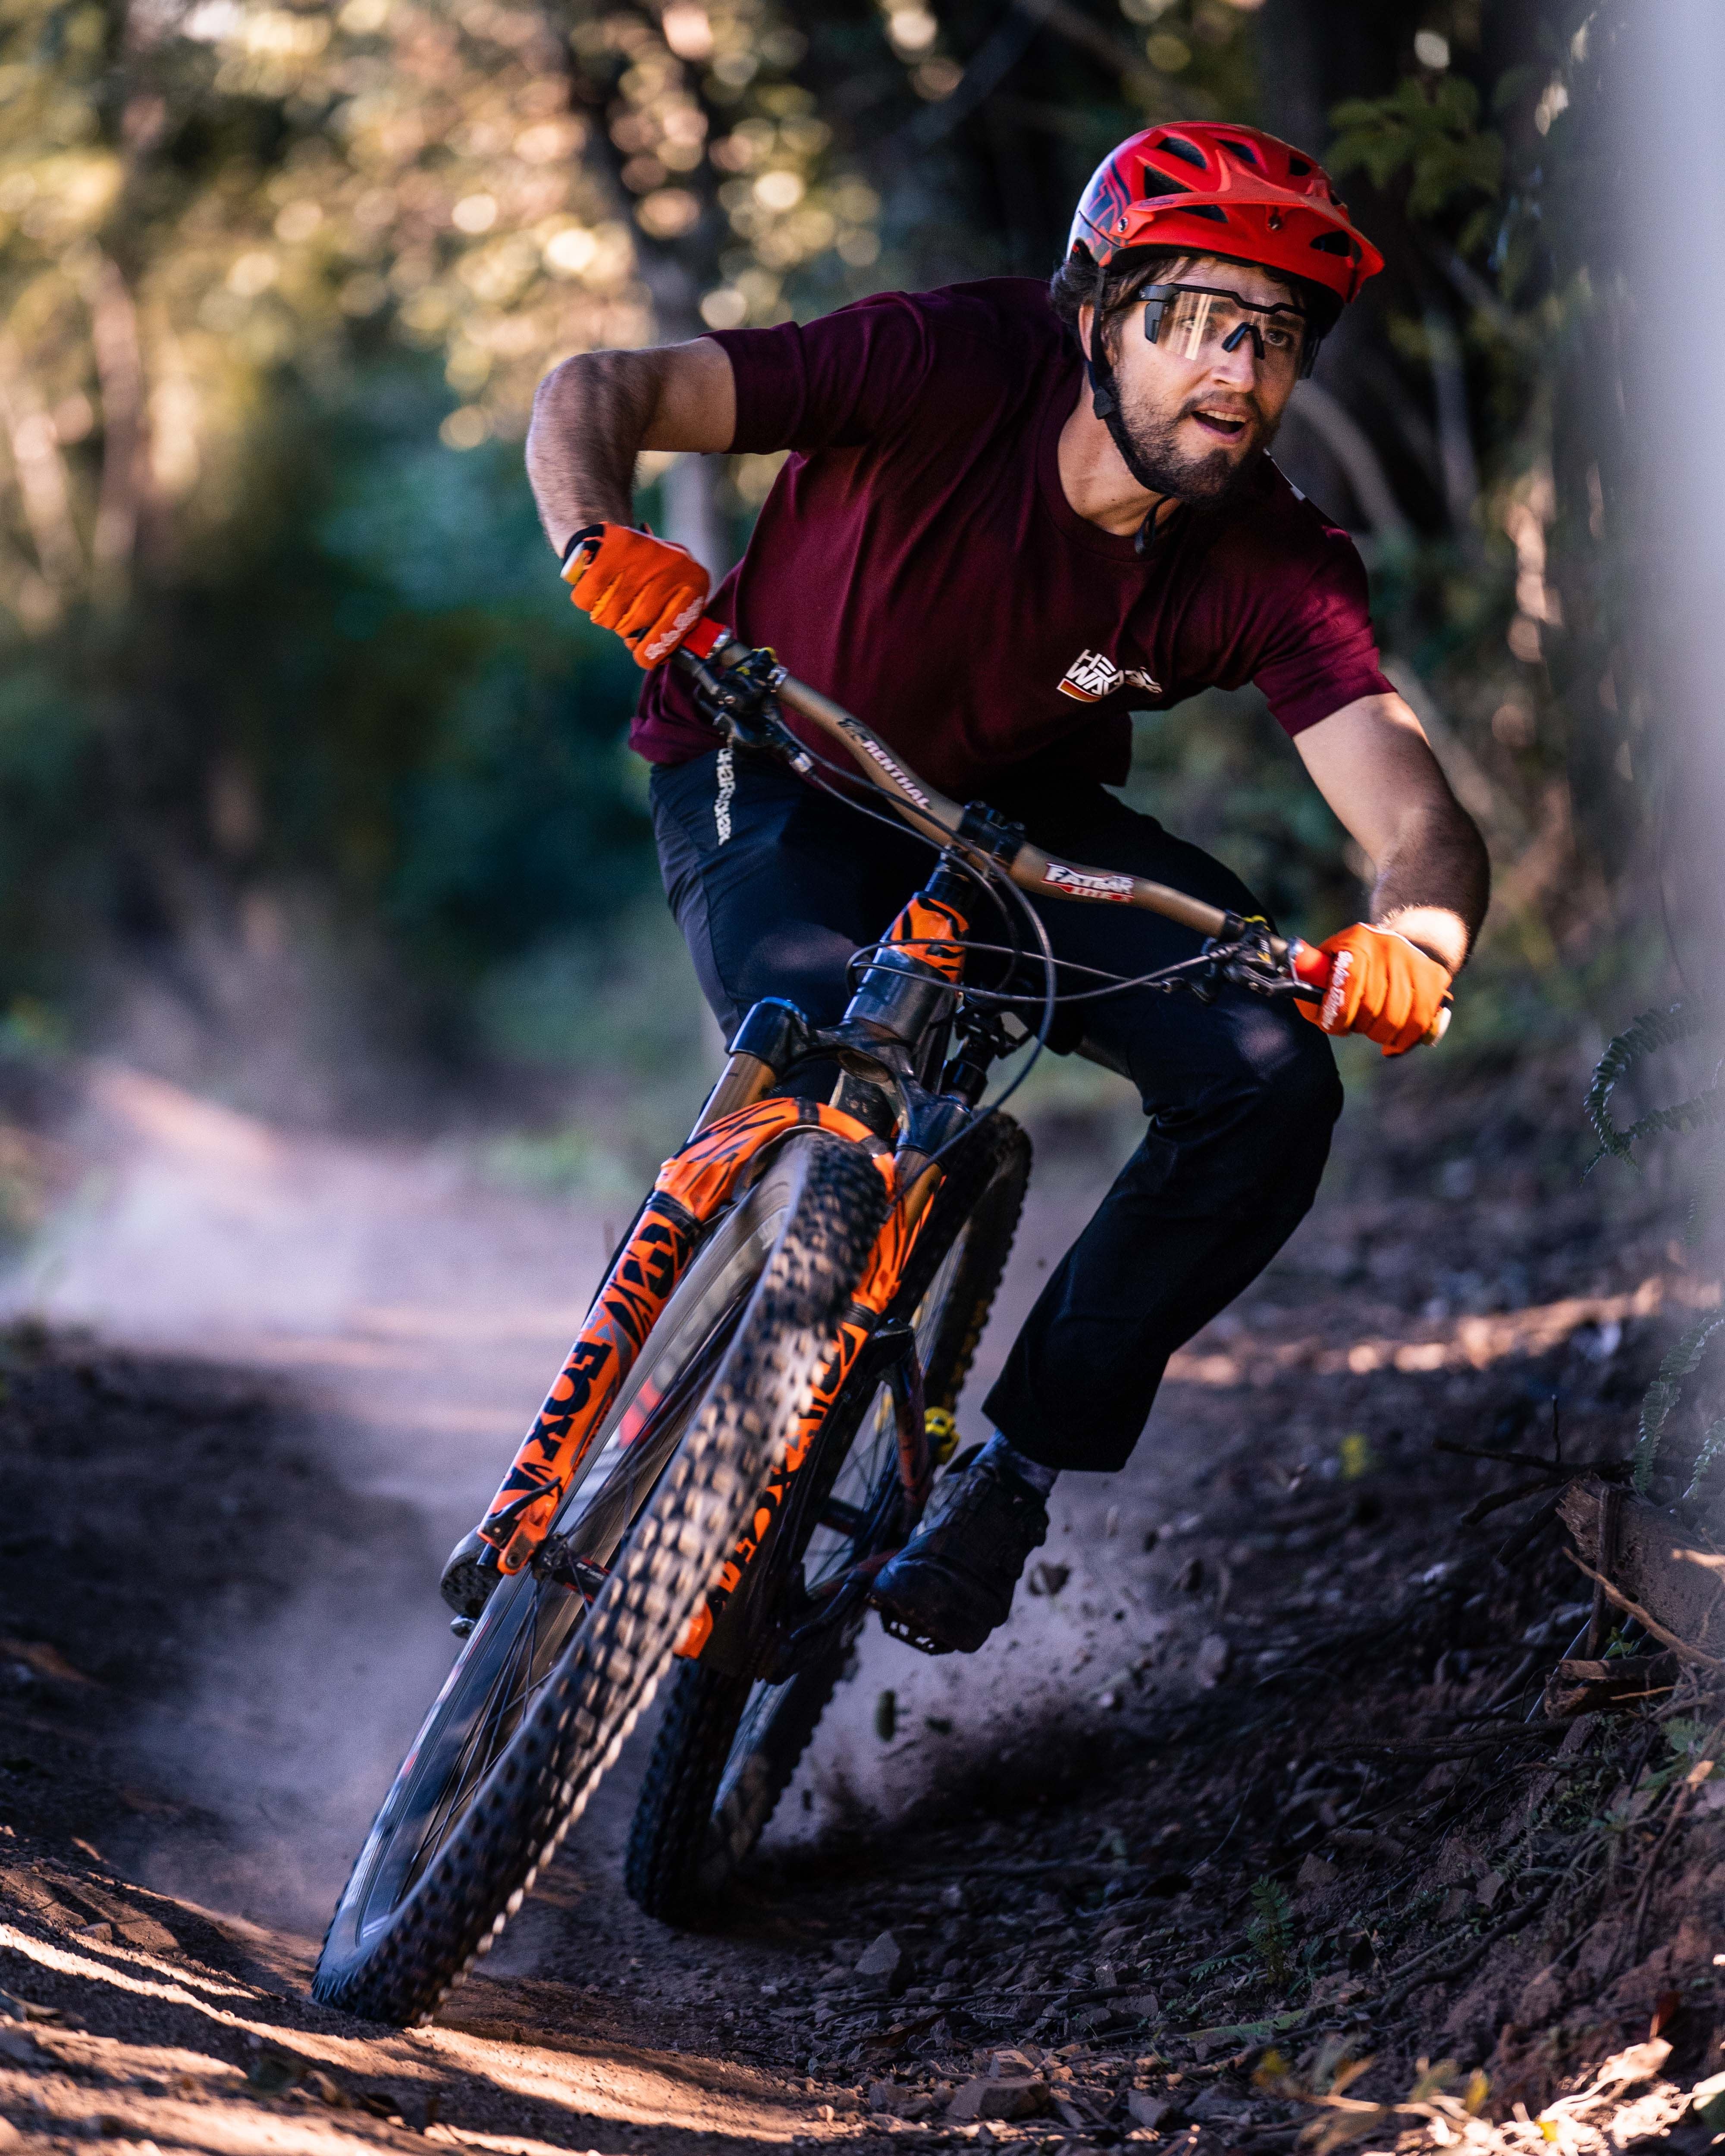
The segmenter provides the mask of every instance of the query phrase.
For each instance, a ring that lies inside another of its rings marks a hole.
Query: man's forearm
[[[1476,829],[1465,813],[1454,807],[1428,812],[1401,834],[1380,865],[1372,898],[1371,918],[1374,925],[1391,928],[1425,950],[1454,973],[1464,963],[1485,915],[1489,898],[1490,870],[1486,850]]]
[[[629,523],[633,516],[632,495],[635,464],[656,416],[660,384],[652,354],[624,352],[583,354],[562,363],[539,385],[526,448],[526,465],[540,516],[552,546],[561,556],[572,533],[593,522]]]

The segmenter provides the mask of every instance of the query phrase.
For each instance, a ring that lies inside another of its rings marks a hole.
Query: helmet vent
[[[1250,145],[1228,138],[1221,142],[1220,146],[1230,151],[1241,159],[1256,167],[1260,165],[1260,160]]]
[[[1178,136],[1168,136],[1154,147],[1201,170],[1207,170],[1207,162],[1202,151],[1194,145]]]
[[[1298,157],[1291,157],[1288,163],[1288,172],[1291,177],[1310,177],[1312,168],[1309,162]]]
[[[1353,243],[1345,235],[1338,232],[1329,232],[1315,238],[1310,244],[1315,251],[1346,257],[1350,259],[1356,259],[1358,251]]]
[[[1196,205],[1182,213],[1225,224],[1229,222],[1226,213],[1216,205]]]

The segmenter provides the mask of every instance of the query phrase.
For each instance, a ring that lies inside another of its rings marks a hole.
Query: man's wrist
[[[568,521],[546,521],[547,534],[562,562],[566,562],[575,541],[584,533],[595,532],[606,524],[628,527],[634,526],[635,517],[633,505],[626,502],[616,508],[608,509],[588,502],[566,511]]]
[[[1453,975],[1460,972],[1468,956],[1471,939],[1467,926],[1460,914],[1449,908],[1427,905],[1395,906],[1373,918],[1370,925],[1409,942]]]

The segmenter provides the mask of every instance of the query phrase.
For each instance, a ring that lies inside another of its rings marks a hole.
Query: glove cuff
[[[577,548],[585,542],[602,538],[606,526],[602,523],[591,523],[576,531],[568,540],[560,557],[560,566],[566,567]]]
[[[1454,979],[1453,972],[1445,961],[1395,928],[1373,923],[1367,923],[1373,932],[1400,941],[1406,947],[1441,969],[1448,978]]]

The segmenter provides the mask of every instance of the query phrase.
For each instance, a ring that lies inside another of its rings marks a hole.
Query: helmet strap
[[[1105,361],[1086,360],[1086,367],[1095,415],[1106,422],[1118,412],[1117,398],[1113,384],[1111,370]]]
[[[1094,413],[1106,426],[1118,454],[1137,484],[1160,501],[1162,491],[1142,463],[1124,423],[1113,368],[1105,349],[1103,329],[1103,304],[1106,283],[1106,270],[1097,267],[1094,291],[1091,351],[1085,359]],[[1141,554],[1146,549],[1145,527],[1142,527],[1137,539]],[[1153,507],[1146,521],[1153,535],[1156,507]]]
[[[1146,490],[1161,498],[1161,490],[1142,461],[1123,420],[1112,366],[1101,349],[1099,338],[1093,336],[1095,355],[1086,361],[1093,411],[1106,426],[1116,449],[1133,479]]]

